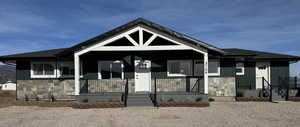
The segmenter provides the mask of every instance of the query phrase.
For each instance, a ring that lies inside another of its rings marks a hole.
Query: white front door
[[[263,83],[261,82],[263,82],[262,77],[264,77],[264,79],[270,83],[270,63],[268,62],[257,62],[256,65],[256,88],[259,89],[257,88],[262,88]]]
[[[147,60],[135,60],[135,91],[138,92],[142,92],[142,91],[146,92],[150,92],[151,88],[151,61]]]

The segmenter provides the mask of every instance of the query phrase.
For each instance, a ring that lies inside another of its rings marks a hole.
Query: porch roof
[[[297,60],[295,61],[300,60],[300,57],[298,56],[289,55],[276,53],[267,52],[259,51],[250,50],[234,48],[227,48],[229,49],[224,49],[222,50],[226,51],[226,56],[229,57],[231,56],[236,57],[240,56],[241,57],[246,57],[250,58],[248,57],[255,59],[280,59],[295,60]]]
[[[299,56],[295,56],[282,54],[266,52],[250,50],[242,49],[232,48],[230,49],[222,49],[227,52],[226,53],[225,57],[250,57],[256,59],[285,59],[296,60],[300,60],[300,58]],[[55,49],[47,50],[32,52],[16,54],[3,56],[0,56],[0,60],[7,60],[26,59],[38,59],[53,58],[53,59],[57,57],[57,55],[65,51],[66,50],[68,50],[68,48],[61,48],[59,49]]]
[[[221,54],[225,54],[225,52],[221,49],[214,46],[188,36],[172,30],[163,26],[160,25],[144,19],[143,18],[139,18],[130,22],[120,26],[112,30],[100,35],[88,40],[81,43],[73,46],[66,50],[60,53],[59,55],[66,55],[74,53],[74,52],[85,48],[95,44],[99,42],[103,41],[111,37],[119,34],[123,32],[139,25],[144,25],[169,35],[175,38],[179,39],[196,46],[197,47],[203,47],[207,49]]]

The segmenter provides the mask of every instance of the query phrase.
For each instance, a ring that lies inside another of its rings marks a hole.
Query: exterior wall
[[[276,87],[276,86],[283,85],[282,83],[285,82],[283,83],[288,83],[289,79],[288,80],[289,76],[289,62],[271,62],[271,84]]]
[[[244,61],[244,66],[245,70],[244,71],[244,75],[236,75],[236,80],[237,88],[248,89],[255,89],[256,85],[256,71],[255,66],[256,68],[256,63],[254,62],[246,61],[245,63]]]
[[[226,96],[231,97],[236,95],[235,80],[235,78],[233,77],[209,77],[208,81],[209,85],[209,96]]]
[[[26,99],[24,98],[33,99],[37,99],[35,98],[44,99],[48,99],[53,95],[55,99],[73,99],[74,97],[74,80],[17,80],[17,98],[20,99]]]

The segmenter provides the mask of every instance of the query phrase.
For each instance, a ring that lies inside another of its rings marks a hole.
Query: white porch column
[[[204,56],[204,93],[207,94],[208,94],[208,86],[209,88],[208,83],[208,53],[205,53]]]
[[[80,91],[80,61],[79,54],[78,56],[75,52],[74,57],[74,62],[75,76],[75,95],[79,95]]]

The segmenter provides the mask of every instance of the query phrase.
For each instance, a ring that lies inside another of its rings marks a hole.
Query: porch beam
[[[141,28],[139,28],[139,45],[142,46],[144,41],[143,36],[143,32]]]
[[[187,46],[140,46],[142,47],[136,46],[119,46],[121,47],[113,46],[107,46],[103,47],[98,47],[94,49],[90,50],[93,51],[149,51],[166,50],[190,50],[191,48]]]
[[[128,35],[125,35],[126,38],[135,46],[139,46],[139,44],[137,44],[137,42]]]
[[[75,76],[75,80],[74,78],[75,82],[74,84],[75,86],[75,95],[79,95],[80,93],[80,60],[79,55],[75,53],[74,56],[74,62]]]
[[[207,94],[208,94],[208,86],[209,88],[208,79],[208,53],[204,53],[204,93]]]
[[[154,34],[154,35],[151,36],[144,45],[147,46],[158,36]]]

